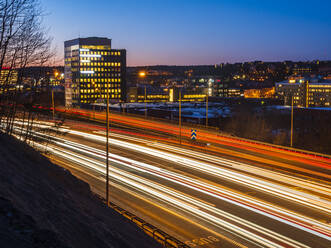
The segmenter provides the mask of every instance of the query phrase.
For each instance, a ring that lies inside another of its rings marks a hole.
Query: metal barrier
[[[331,155],[319,153],[311,151],[301,149],[297,148],[289,147],[273,144],[260,141],[247,139],[239,137],[222,134],[219,134],[216,136],[232,140],[230,139],[234,140],[249,144],[253,144],[262,146],[267,147],[273,148],[281,150],[286,151],[308,155],[313,157],[317,157],[327,159],[331,159]]]
[[[269,143],[261,142],[263,141],[252,140],[234,136],[228,135],[221,132],[216,127],[216,131],[209,127],[207,128],[203,126],[197,125],[196,125],[198,129],[206,131],[211,131],[219,137],[224,138],[231,140],[231,139],[234,140],[242,142],[248,144],[253,144],[276,149],[284,151],[288,151],[290,152],[308,155],[308,156],[321,158],[329,160],[331,159],[331,155],[327,154],[323,154],[311,151],[290,147],[283,146]],[[67,112],[65,111],[66,114],[71,114],[80,113],[79,110],[71,110]],[[85,115],[87,116],[80,116],[80,118],[84,118],[90,121],[91,117],[90,115]],[[134,114],[132,114],[133,117],[138,118],[143,118],[140,116],[134,116]],[[97,122],[102,122],[95,119],[93,120]],[[162,123],[167,121],[162,119]]]

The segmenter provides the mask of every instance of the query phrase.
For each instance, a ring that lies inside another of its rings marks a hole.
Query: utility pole
[[[290,147],[293,147],[293,119],[294,109],[293,105],[294,103],[293,96],[292,94],[291,105],[291,134],[290,143]]]
[[[179,92],[179,136],[180,146],[182,142],[181,141],[181,89]]]
[[[145,118],[147,118],[147,98],[146,89],[146,85],[144,89],[145,103]]]
[[[206,127],[208,127],[208,94],[207,92],[206,99]]]
[[[95,115],[96,107],[96,103],[98,103],[98,99],[103,99],[102,98],[102,92],[99,88],[95,86],[95,85],[92,81],[92,85],[94,88],[95,92],[99,93],[99,98],[98,97],[94,103],[93,108],[93,117],[95,120],[96,116],[95,118],[96,114]],[[108,85],[107,88],[108,90]],[[108,92],[107,95],[108,97]],[[99,109],[100,111],[100,106]]]
[[[107,85],[106,89],[107,93],[106,95],[107,99],[106,119],[106,200],[108,208],[110,206],[109,197],[109,85],[107,81]]]
[[[53,122],[55,122],[55,111],[54,96],[54,91],[52,88],[52,108]]]
[[[95,103],[97,102],[94,102],[93,107],[93,119],[95,119]]]

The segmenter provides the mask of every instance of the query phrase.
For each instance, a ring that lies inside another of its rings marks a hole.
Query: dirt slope
[[[30,147],[10,137],[0,134],[0,247],[75,247],[79,248],[88,247],[160,247],[160,245],[146,235],[134,225],[116,212],[105,207],[103,203],[95,197],[86,183],[79,180],[64,169],[53,164]]]

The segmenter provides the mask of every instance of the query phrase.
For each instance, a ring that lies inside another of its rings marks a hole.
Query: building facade
[[[139,103],[146,102],[150,103],[155,102],[153,103],[162,102],[178,102],[180,98],[182,102],[198,102],[205,101],[207,94],[205,89],[199,92],[191,92],[184,89],[180,89],[176,87],[167,88],[162,90],[161,88],[143,87],[130,87],[129,89],[127,98],[129,103],[135,103],[135,102]],[[181,96],[179,95],[181,91]]]
[[[17,70],[6,67],[2,67],[0,73],[0,94],[9,91],[16,90],[18,79],[18,72]]]
[[[289,80],[278,83],[276,83],[275,88],[276,94],[279,99],[283,100],[285,105],[291,105],[292,99],[293,96],[293,105],[301,107],[331,107],[331,81],[323,79],[317,78],[305,78],[302,77],[298,78],[290,78]]]
[[[111,49],[111,40],[107,38],[90,37],[88,38],[80,38],[64,42],[65,50],[65,67],[64,71],[65,83],[65,103],[66,107],[78,107],[99,102],[105,102],[108,94],[111,102],[121,102],[125,101],[126,95],[126,50],[122,49]]]
[[[307,99],[308,103],[308,106],[321,107],[331,107],[331,81],[328,82],[330,83],[312,83],[308,84],[308,95]]]

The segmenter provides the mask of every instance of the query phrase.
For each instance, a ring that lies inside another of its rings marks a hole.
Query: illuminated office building
[[[15,90],[17,86],[18,78],[18,71],[10,68],[8,67],[2,67],[0,71],[0,93],[3,93],[11,90]]]
[[[18,74],[17,70],[11,69],[12,68],[3,67],[0,72],[0,85],[16,85],[18,80]]]
[[[275,84],[275,88],[277,96],[279,99],[283,100],[285,105],[291,105],[293,97],[293,105],[301,107],[331,107],[331,81],[318,78],[307,78],[300,77],[296,78],[291,78],[287,81],[281,82]]]
[[[80,38],[64,42],[65,50],[65,101],[66,107],[79,107],[97,102],[101,103],[106,102],[107,94],[108,93],[111,102],[121,102],[125,101],[126,93],[126,50],[122,49],[111,49],[111,39],[105,38],[91,37],[89,38]]]

